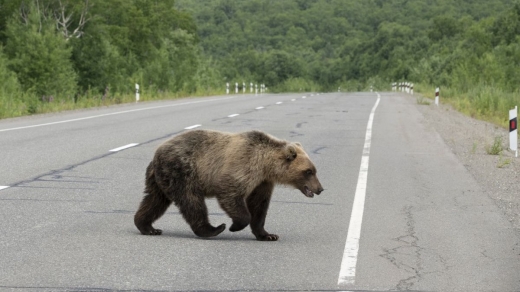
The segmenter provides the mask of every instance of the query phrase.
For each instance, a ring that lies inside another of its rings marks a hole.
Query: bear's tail
[[[154,222],[162,216],[170,205],[171,201],[167,198],[157,183],[154,171],[154,165],[152,160],[147,168],[146,172],[145,187],[145,195],[134,217],[134,223],[143,235],[158,235],[162,233],[162,230],[152,228],[152,223]]]

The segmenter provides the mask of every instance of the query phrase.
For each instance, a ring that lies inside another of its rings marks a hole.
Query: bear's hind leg
[[[266,216],[270,201],[272,192],[274,188],[273,184],[268,182],[264,182],[255,188],[255,189],[247,199],[247,205],[252,217],[251,220],[251,226],[252,232],[258,240],[263,241],[276,241],[279,239],[278,235],[269,233],[264,229],[265,221]]]
[[[192,230],[197,236],[202,237],[212,237],[217,235],[224,231],[227,225],[222,224],[217,227],[214,227],[209,223],[207,207],[204,201],[204,197],[199,195],[187,194],[186,197],[181,200],[175,202],[180,211],[184,218],[190,226]]]
[[[139,208],[134,217],[134,222],[136,226],[143,235],[162,235],[162,230],[153,228],[151,224],[162,216],[170,205],[171,205],[171,201],[164,196],[159,190],[155,190],[150,193],[144,196]]]

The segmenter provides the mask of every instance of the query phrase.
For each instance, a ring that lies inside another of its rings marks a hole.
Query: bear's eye
[[[307,169],[305,173],[308,175],[312,175],[313,173],[314,172],[310,169],[308,169],[308,171]]]

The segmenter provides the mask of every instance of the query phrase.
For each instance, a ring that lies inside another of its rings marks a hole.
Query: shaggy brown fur
[[[291,185],[309,197],[321,193],[323,189],[316,175],[316,169],[301,145],[281,140],[260,131],[251,131],[236,134],[205,130],[194,130],[179,135],[161,145],[156,152],[146,171],[146,193],[134,218],[135,224],[143,235],[160,235],[162,231],[152,227],[152,223],[161,217],[172,202],[178,207],[181,213],[196,235],[202,237],[216,236],[225,229],[225,224],[215,227],[209,223],[207,207],[204,201],[206,197],[216,197],[220,206],[232,219],[231,231],[240,231],[250,224],[253,233],[258,240],[274,241],[278,239],[277,235],[268,233],[264,228],[265,219],[275,184]]]

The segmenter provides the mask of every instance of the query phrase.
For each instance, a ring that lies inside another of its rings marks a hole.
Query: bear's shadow
[[[198,240],[205,240],[210,241],[214,240],[221,241],[257,241],[255,237],[249,231],[249,234],[244,234],[237,237],[238,233],[233,235],[230,231],[226,230],[222,233],[214,237],[204,238],[196,236],[193,232],[181,230],[177,231],[169,231],[163,229],[162,235],[154,236],[145,236],[147,237],[152,238],[162,239],[160,238],[168,239],[177,238],[181,239]],[[137,236],[144,236],[137,230],[130,230],[131,233]],[[228,232],[228,234],[225,233]]]

